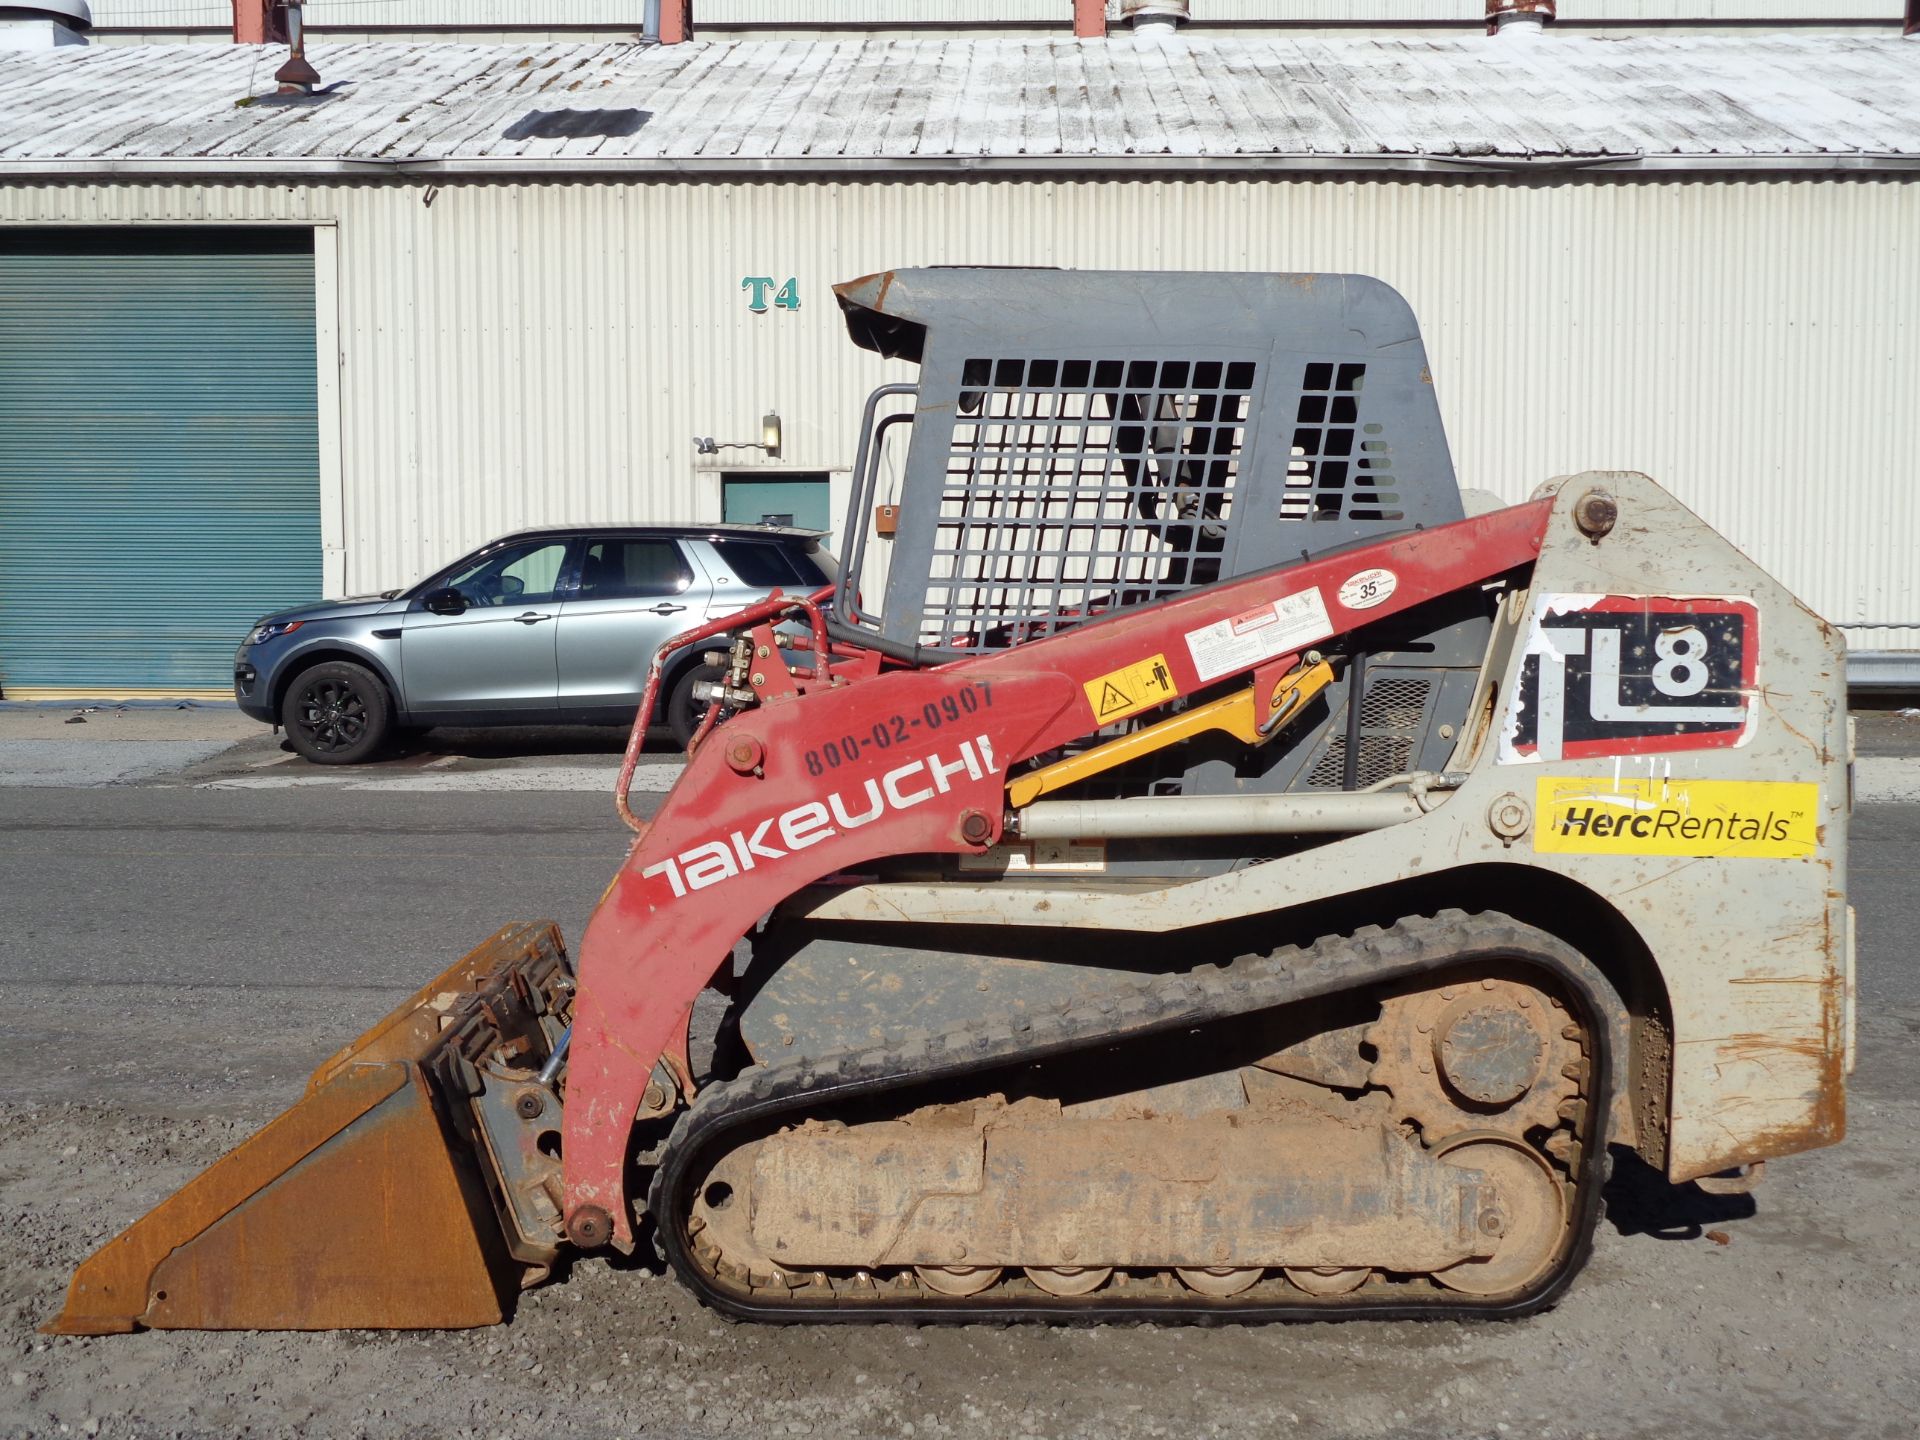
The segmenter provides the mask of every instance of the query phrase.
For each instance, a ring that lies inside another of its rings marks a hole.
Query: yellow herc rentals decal
[[[1793,858],[1813,855],[1817,842],[1817,783],[1543,777],[1538,780],[1535,848],[1538,852],[1744,858]]]

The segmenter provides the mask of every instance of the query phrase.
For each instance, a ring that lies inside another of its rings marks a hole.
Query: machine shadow
[[[1701,1238],[1708,1226],[1751,1218],[1758,1210],[1751,1194],[1713,1195],[1692,1184],[1674,1185],[1625,1146],[1612,1145],[1613,1173],[1603,1192],[1607,1219],[1621,1236],[1644,1235],[1663,1240],[1692,1240]]]

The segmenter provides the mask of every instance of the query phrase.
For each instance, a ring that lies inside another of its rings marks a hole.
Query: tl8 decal
[[[1502,764],[1724,748],[1743,745],[1753,732],[1759,633],[1758,607],[1745,598],[1545,594],[1536,598],[1515,689],[1508,704],[1500,742]]]

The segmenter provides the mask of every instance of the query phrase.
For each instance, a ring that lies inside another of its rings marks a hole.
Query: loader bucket
[[[71,1281],[64,1309],[45,1333],[88,1336],[152,1328],[232,1329],[463,1328],[501,1322],[524,1277],[545,1258],[513,1232],[506,1186],[476,1111],[489,1077],[508,1076],[525,1087],[550,1052],[570,1014],[572,980],[558,932],[552,925],[506,926],[315,1071],[301,1100],[86,1260]]]

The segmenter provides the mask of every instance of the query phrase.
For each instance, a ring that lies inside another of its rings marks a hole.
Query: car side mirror
[[[427,592],[422,598],[422,606],[430,612],[441,615],[452,616],[462,614],[468,607],[467,599],[457,588],[443,587]]]

